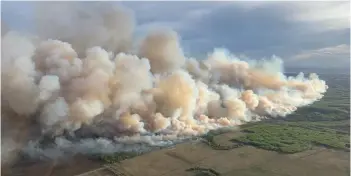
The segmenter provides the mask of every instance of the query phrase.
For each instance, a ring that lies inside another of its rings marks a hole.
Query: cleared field
[[[22,172],[2,174],[7,175],[17,175],[36,176],[40,175],[49,176],[58,176],[63,175],[68,176],[80,174],[80,176],[123,176],[188,176],[201,175],[191,171],[186,170],[198,167],[212,169],[221,175],[228,176],[236,175],[245,176],[270,176],[299,175],[314,176],[346,176],[350,174],[349,165],[349,152],[318,147],[314,147],[310,150],[293,154],[283,154],[273,151],[264,150],[250,146],[243,146],[238,148],[227,150],[215,150],[210,146],[202,142],[188,143],[179,144],[172,148],[164,149],[121,161],[121,162],[109,165],[105,165],[95,160],[90,160],[83,156],[78,156],[67,161],[58,163],[42,162],[42,164],[37,163],[33,166],[15,170]],[[239,137],[244,134],[238,131],[215,135],[213,139],[217,144],[228,145],[233,137]]]
[[[213,169],[221,175],[228,176],[238,175],[243,176],[285,176],[293,176],[297,175],[302,176],[332,176],[345,176],[349,175],[349,153],[344,151],[328,149],[320,147],[316,147],[307,151],[294,154],[282,154],[277,152],[260,149],[250,146],[245,146],[230,150],[214,150],[209,146],[203,143],[183,143],[171,149],[165,149],[122,161],[115,164],[117,168],[123,168],[125,175],[142,176],[191,176],[196,175],[195,172],[186,171],[187,169],[196,167]],[[241,132],[231,132],[215,136],[215,142],[228,141],[234,136],[242,136]],[[96,172],[103,173],[107,173],[105,169]],[[94,176],[87,173],[80,176]]]

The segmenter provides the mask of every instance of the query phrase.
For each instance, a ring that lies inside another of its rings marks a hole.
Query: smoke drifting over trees
[[[25,133],[34,129],[41,134],[24,139],[17,137],[25,134],[15,134],[8,131],[3,134],[3,161],[10,152],[6,149],[22,148],[24,144],[27,151],[36,153],[41,150],[34,142],[41,136],[46,135],[56,136],[57,149],[86,153],[93,152],[94,144],[110,151],[120,150],[125,144],[147,143],[153,145],[163,145],[175,140],[203,134],[210,130],[225,127],[237,126],[241,124],[269,117],[282,117],[293,112],[299,107],[308,105],[321,98],[327,89],[327,85],[315,73],[306,78],[301,73],[296,77],[287,77],[283,75],[282,61],[276,57],[265,61],[242,60],[224,49],[216,49],[205,58],[188,58],[184,56],[177,33],[173,31],[153,31],[145,37],[137,51],[133,53],[133,32],[135,25],[132,12],[123,8],[98,4],[94,6],[60,4],[50,5],[44,3],[36,9],[37,18],[32,24],[38,27],[37,37],[30,37],[11,30],[5,33],[2,40],[2,123]],[[65,133],[77,136],[89,133],[99,134],[97,140],[89,138],[75,143],[62,138]],[[28,138],[33,140],[27,145]],[[109,141],[104,137],[114,138]]]

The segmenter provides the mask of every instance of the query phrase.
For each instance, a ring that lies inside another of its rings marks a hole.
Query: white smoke
[[[117,152],[145,152],[153,150],[156,146],[160,146],[160,147],[169,145],[174,144],[175,140],[172,141],[160,140],[159,141],[153,140],[153,143],[150,143],[150,137],[140,137],[136,140],[133,138],[119,139],[117,144],[117,140],[110,140],[105,138],[89,139],[84,139],[77,141],[71,141],[61,137],[56,138],[52,146],[50,147],[42,148],[38,147],[38,142],[30,141],[27,146],[23,149],[29,156],[35,158],[39,156],[43,159],[59,159],[67,156],[71,156],[75,154],[107,154]]]
[[[101,12],[101,6],[98,11],[83,11],[82,16],[88,15],[87,20],[80,21],[79,10],[69,11],[68,15],[74,16],[73,21],[80,27],[67,30],[47,30],[44,34],[51,37],[37,44],[27,37],[14,32],[7,32],[2,41],[2,102],[8,110],[12,111],[24,118],[33,118],[40,122],[39,128],[43,135],[50,133],[60,137],[67,130],[71,135],[80,130],[89,129],[91,133],[98,133],[102,138],[106,136],[105,126],[93,126],[100,123],[109,125],[108,136],[114,136],[114,142],[101,138],[94,142],[102,145],[100,152],[121,150],[122,146],[133,143],[142,143],[166,145],[172,141],[203,134],[213,129],[237,126],[244,123],[268,117],[283,117],[294,112],[298,107],[305,106],[322,98],[328,86],[313,73],[307,79],[301,74],[296,77],[285,77],[283,73],[282,60],[276,57],[269,60],[256,61],[252,60],[241,60],[224,49],[215,49],[206,59],[200,60],[185,57],[180,46],[177,34],[173,31],[151,32],[142,42],[137,55],[126,52],[126,45],[130,42],[133,26],[132,22],[123,23],[125,18],[128,22],[132,18],[122,10],[113,8],[95,16],[96,12]],[[90,145],[96,139],[89,139],[76,143],[57,137],[55,142],[60,151],[88,153],[98,145]],[[42,153],[34,141],[25,150],[33,153]],[[62,154],[53,152],[52,157]],[[49,39],[56,35],[58,39]],[[40,9],[45,11],[47,7]]]

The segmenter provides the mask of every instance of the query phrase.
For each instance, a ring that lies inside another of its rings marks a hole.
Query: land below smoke
[[[222,130],[212,131],[203,136],[196,142],[188,142],[176,145],[171,148],[167,148],[137,156],[133,153],[117,153],[109,155],[101,155],[101,157],[94,157],[81,155],[70,158],[64,161],[37,161],[29,162],[19,161],[10,167],[1,169],[3,175],[33,176],[42,175],[48,176],[71,175],[91,176],[96,175],[117,175],[122,173],[133,176],[190,175],[237,175],[258,176],[291,175],[346,176],[350,174],[349,160],[349,129],[350,125],[349,112],[349,75],[330,74],[320,76],[328,83],[329,88],[323,99],[309,106],[300,109],[285,118],[271,119],[259,122],[246,124],[235,130]]]
[[[207,173],[207,172],[195,170],[198,168],[203,168],[214,171],[220,175],[228,176],[235,175],[263,176],[293,175],[340,176],[346,176],[349,172],[349,153],[341,150],[328,149],[323,147],[316,146],[306,151],[293,154],[283,154],[278,152],[260,149],[252,146],[244,146],[239,148],[228,150],[215,150],[206,144],[201,143],[187,143],[179,144],[172,148],[164,149],[121,161],[113,164],[104,163],[97,160],[90,160],[81,156],[77,156],[66,162],[57,163],[49,162],[38,164],[32,164],[32,166],[21,169],[17,168],[17,172],[9,175],[46,175],[55,176],[66,175],[93,176],[98,175],[111,176],[123,174],[133,176],[157,176],[166,175],[173,176],[185,175],[192,176],[202,172]],[[239,132],[230,132],[214,136],[215,143],[224,145],[228,145],[230,140],[237,135],[243,135]]]

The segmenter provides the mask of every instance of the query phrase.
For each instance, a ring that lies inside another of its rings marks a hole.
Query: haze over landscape
[[[349,84],[350,46],[349,2],[2,2],[2,54],[1,58],[2,88],[2,163],[9,169],[3,171],[10,175],[21,170],[16,167],[30,167],[53,161],[55,166],[63,160],[75,161],[76,155],[82,154],[85,161],[114,163],[134,157],[136,163],[141,154],[171,146],[188,141],[203,141],[214,150],[228,150],[249,146],[286,153],[296,153],[322,146],[349,154],[349,130],[344,131],[349,124]],[[225,147],[214,139],[222,133],[233,136],[225,140],[233,142]],[[209,172],[216,174],[232,174],[238,170],[202,170],[196,167],[194,171]],[[135,165],[122,165],[117,170],[126,170],[133,175],[140,174],[138,170],[132,169]],[[342,170],[332,170],[333,174],[346,173]],[[23,161],[31,161],[25,166],[20,166]],[[235,132],[222,132],[223,128]],[[83,171],[70,172],[69,176]],[[48,175],[55,175],[51,168]],[[149,175],[155,175],[151,169]],[[162,175],[160,170],[156,175]],[[277,138],[278,134],[284,137]]]

